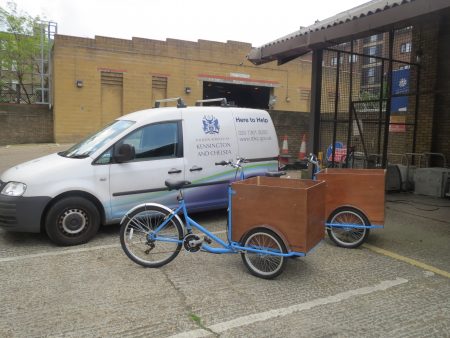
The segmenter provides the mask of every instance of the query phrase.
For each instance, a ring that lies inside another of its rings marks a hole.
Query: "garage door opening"
[[[223,83],[209,82],[205,81],[203,84],[203,99],[226,98],[228,103],[239,107],[263,109],[268,109],[271,89],[270,87],[249,85],[243,85]]]

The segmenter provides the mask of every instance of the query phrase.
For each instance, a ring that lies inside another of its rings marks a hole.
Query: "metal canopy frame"
[[[386,90],[390,94],[384,98],[380,95],[377,101],[381,110],[384,105],[387,109],[386,114],[380,119],[379,124],[384,126],[384,130],[380,129],[378,141],[378,148],[382,147],[381,166],[386,167],[387,163],[389,131],[389,125],[395,124],[390,121],[390,110],[392,99],[396,96],[392,94],[392,62],[404,62],[395,59],[392,54],[392,32],[407,26],[419,26],[423,22],[436,19],[440,12],[450,9],[450,2],[446,0],[374,0],[350,10],[346,11],[327,19],[259,47],[251,50],[248,56],[249,61],[257,65],[275,61],[280,65],[312,51],[311,105],[310,124],[310,141],[308,150],[318,154],[320,145],[320,129],[322,94],[322,87],[324,51],[332,50],[334,46],[384,32],[390,32],[390,55],[380,59],[383,66],[383,73],[387,71],[388,75],[385,87],[380,90]],[[416,126],[418,114],[419,99],[420,65],[408,62],[404,63],[418,68],[414,79],[416,83],[415,102],[411,101],[414,111],[412,149],[414,153],[417,133]],[[350,122],[355,114],[357,102],[349,102],[348,113]],[[338,99],[339,79],[337,79],[335,105]],[[354,53],[362,57],[368,57],[365,54]]]
[[[309,52],[329,47],[352,39],[356,39],[383,31],[387,31],[414,24],[416,19],[450,7],[449,0],[379,0],[372,1],[305,28],[264,45],[258,48],[253,48],[248,55],[248,60],[257,65],[277,60],[279,65],[283,64]]]
[[[404,138],[411,137],[413,142],[407,142],[407,152],[415,153],[417,129],[417,119],[419,104],[420,64],[396,59],[394,53],[394,41],[395,31],[384,32],[387,38],[383,45],[388,48],[388,57],[370,54],[359,53],[354,50],[354,40],[349,41],[350,49],[328,48],[315,51],[313,55],[313,86],[312,91],[314,98],[310,123],[310,129],[313,141],[312,149],[314,153],[325,152],[323,139],[328,139],[332,152],[326,157],[330,166],[342,165],[350,166],[348,154],[355,148],[352,132],[357,128],[358,141],[363,154],[364,166],[387,167],[389,140],[391,127],[396,125],[413,130]],[[364,90],[360,80],[362,73],[354,70],[355,62],[349,62],[342,71],[342,60],[353,60],[355,55],[360,58],[359,71],[372,68],[375,63],[379,70],[379,82],[370,89],[377,91],[377,97],[363,99],[359,96]],[[409,83],[409,91],[398,94],[394,93],[393,64],[405,66],[413,73],[413,84]],[[404,114],[405,121],[400,123],[391,120],[391,112],[393,99],[407,97],[409,108]],[[338,141],[345,141],[345,164],[337,157],[336,151]],[[325,61],[324,54],[330,59],[330,53],[336,61],[335,66],[328,70],[328,74],[324,76]],[[366,129],[372,130],[368,133],[372,146],[372,153],[368,149],[366,135]],[[334,94],[328,98],[329,107],[325,98],[327,93],[321,93],[325,89]],[[359,82],[358,94],[355,94],[354,81]],[[374,59],[364,66],[363,58]],[[366,126],[364,131],[362,127],[362,121]],[[345,75],[348,77],[341,79],[340,77]]]

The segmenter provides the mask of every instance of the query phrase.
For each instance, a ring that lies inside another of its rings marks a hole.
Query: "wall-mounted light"
[[[76,87],[78,88],[82,88],[84,84],[82,80],[76,80]]]
[[[185,92],[186,94],[190,94],[191,92],[191,88],[189,87],[185,87]]]
[[[289,103],[291,100],[289,96],[288,95],[285,99],[285,101]]]

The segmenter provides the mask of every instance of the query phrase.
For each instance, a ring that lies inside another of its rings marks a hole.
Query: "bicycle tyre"
[[[248,251],[241,252],[241,257],[245,265],[252,275],[265,279],[273,279],[282,273],[284,269],[287,257],[262,254]],[[286,247],[281,239],[277,234],[270,230],[265,228],[258,228],[251,231],[244,236],[241,243],[245,247],[272,249],[278,252],[287,253]]]
[[[173,217],[158,234],[176,241],[177,242],[167,242],[155,240],[149,242],[148,236],[152,231],[158,227],[171,212],[161,207],[152,205],[148,206],[144,205],[137,208],[124,218],[120,230],[120,238],[121,246],[126,255],[134,262],[144,267],[157,268],[162,266],[172,261],[178,254],[182,247],[182,242],[184,234],[182,225],[176,217]]]
[[[365,242],[371,230],[367,228],[362,229],[349,227],[348,228],[334,227],[327,227],[327,233],[330,238],[337,246],[347,248],[357,248]],[[342,207],[335,210],[330,216],[327,222],[329,223],[348,224],[353,224],[370,226],[370,222],[364,214],[355,208],[349,207]]]

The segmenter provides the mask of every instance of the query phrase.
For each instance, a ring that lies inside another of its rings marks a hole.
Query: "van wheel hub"
[[[79,209],[68,209],[61,215],[59,224],[64,232],[69,234],[74,235],[81,233],[87,226],[88,222],[88,216],[83,210]]]

